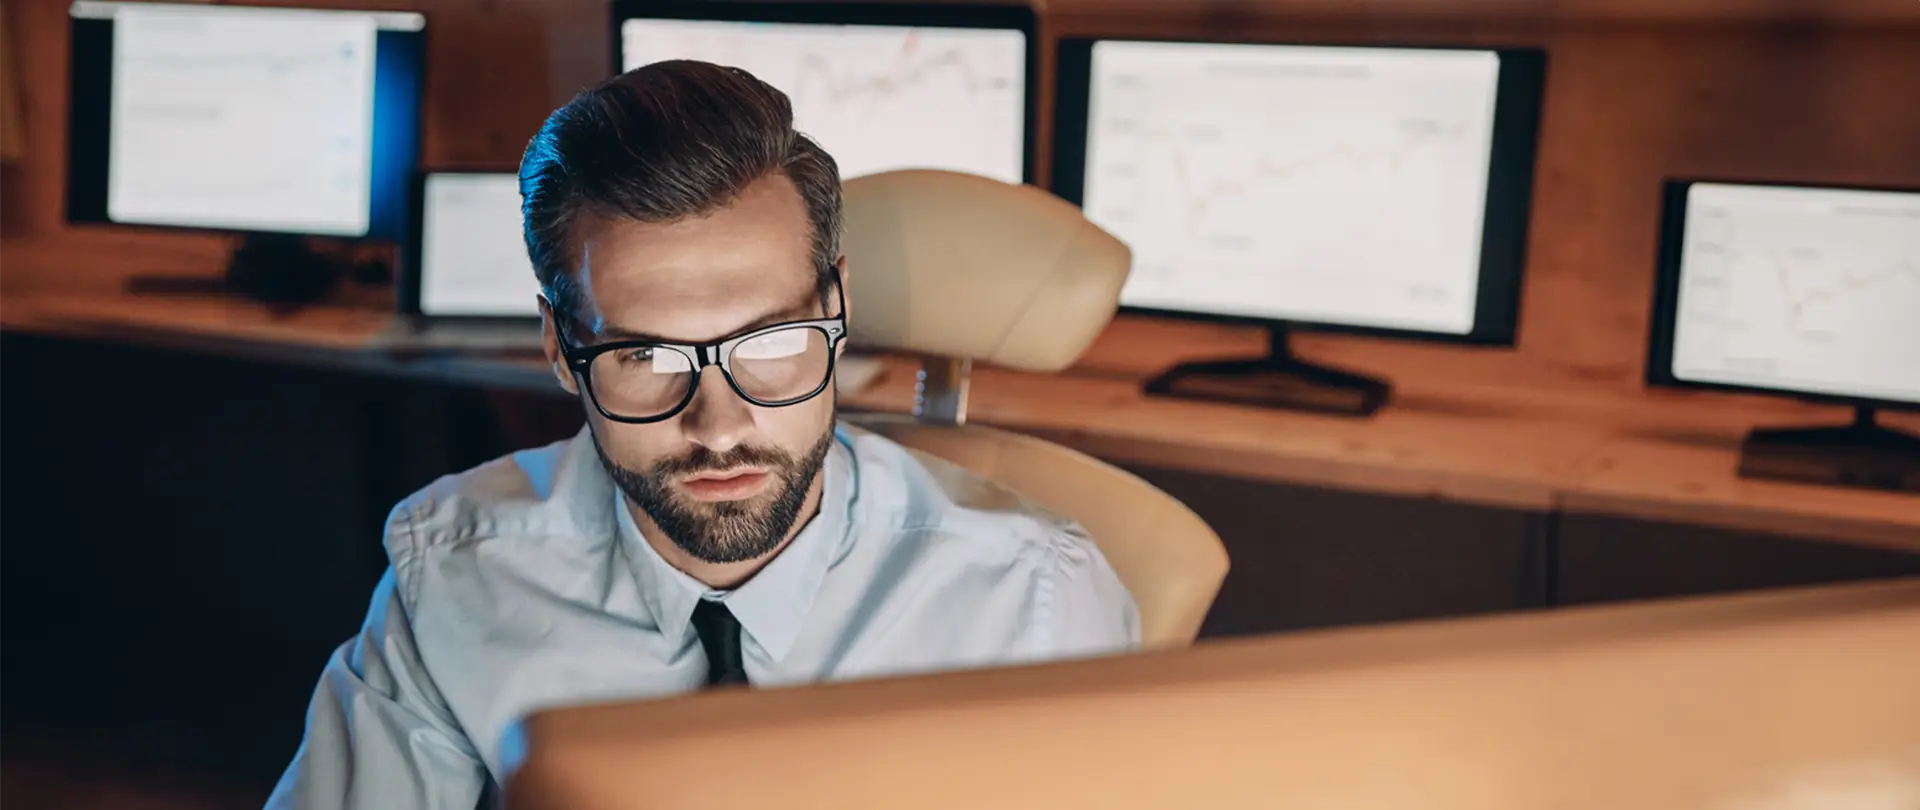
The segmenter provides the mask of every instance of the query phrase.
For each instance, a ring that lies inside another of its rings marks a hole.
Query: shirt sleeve
[[[1058,659],[1111,655],[1136,651],[1140,645],[1138,606],[1104,556],[1084,534],[1073,532],[1055,540],[1049,598],[1043,601],[1040,657]]]
[[[391,568],[376,587],[363,629],[334,652],[321,676],[307,714],[305,739],[265,805],[272,810],[475,810],[488,784],[487,771],[464,733],[457,727],[422,664],[405,604],[396,587],[396,571]]]

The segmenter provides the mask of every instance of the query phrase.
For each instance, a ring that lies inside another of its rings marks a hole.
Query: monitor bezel
[[[419,169],[425,132],[425,112],[430,54],[430,28],[424,13],[375,9],[227,4],[214,5],[186,2],[137,3],[77,0],[68,9],[67,133],[62,212],[67,224],[163,233],[300,236],[365,243],[402,243],[408,228],[410,200],[399,200],[398,224],[386,219],[384,226],[370,218],[366,232],[359,234],[322,233],[295,229],[267,229],[114,221],[107,212],[111,152],[112,64],[111,39],[105,59],[78,44],[82,24],[99,23],[114,24],[113,17],[96,13],[100,7],[146,5],[201,9],[316,12],[365,15],[384,20],[406,19],[411,25],[379,24],[377,31],[407,34],[416,39],[411,120],[412,142],[402,170],[401,194],[408,193],[410,179]],[[370,176],[369,181],[377,185],[380,179]]]
[[[1030,5],[908,2],[783,2],[779,0],[615,0],[610,4],[612,64],[616,75],[624,70],[622,25],[629,19],[657,19],[833,25],[1018,30],[1026,39],[1021,175],[1023,184],[1038,184],[1037,165],[1039,147],[1040,85],[1042,47],[1038,13]]]
[[[1779,181],[1696,176],[1666,177],[1661,184],[1660,223],[1644,380],[1649,387],[1717,391],[1791,398],[1814,403],[1878,409],[1920,411],[1920,400],[1908,401],[1750,385],[1686,380],[1675,377],[1672,371],[1673,345],[1684,242],[1688,193],[1695,184],[1702,184],[1830,191],[1866,191],[1920,194],[1920,187],[1824,183],[1802,180]]]
[[[1057,42],[1051,191],[1076,206],[1083,204],[1092,50],[1099,42],[1135,42],[1357,49],[1392,51],[1463,51],[1496,53],[1500,58],[1485,210],[1483,214],[1480,279],[1476,292],[1473,327],[1465,334],[1407,328],[1122,305],[1120,311],[1133,314],[1217,323],[1508,348],[1516,344],[1524,286],[1531,212],[1548,57],[1545,48],[1287,41],[1126,36],[1122,37],[1066,37]]]
[[[519,177],[516,169],[488,169],[465,168],[416,171],[410,186],[410,201],[406,237],[400,247],[400,270],[395,275],[395,295],[398,311],[403,315],[439,323],[464,323],[489,324],[540,322],[544,317],[538,312],[524,315],[468,313],[429,313],[422,310],[421,302],[424,274],[424,227],[427,183],[435,176],[467,176],[478,175]]]

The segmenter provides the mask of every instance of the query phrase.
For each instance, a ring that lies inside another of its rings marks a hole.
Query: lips
[[[744,499],[760,492],[767,484],[771,476],[764,471],[752,468],[741,468],[732,470],[705,472],[682,480],[681,485],[695,499],[705,501],[724,501]]]

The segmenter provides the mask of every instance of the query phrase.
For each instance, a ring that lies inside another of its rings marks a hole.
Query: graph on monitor
[[[1495,52],[1105,41],[1092,46],[1083,207],[1090,218],[1131,245],[1135,264],[1122,298],[1130,306],[1270,319],[1460,334],[1473,330],[1500,64]]]
[[[115,16],[107,215],[115,222],[358,236],[368,231],[373,122],[376,23],[370,15],[305,11],[127,6]]]
[[[901,168],[941,168],[978,174],[1009,182],[1021,182],[1024,168],[1027,49],[1025,34],[1017,30],[778,23],[671,19],[628,19],[621,26],[623,70],[667,59],[694,59],[742,68],[790,95],[798,128],[821,144],[838,161],[843,178]]]
[[[1798,188],[1698,183],[1688,190],[1673,331],[1672,374],[1678,380],[1810,393],[1920,403],[1920,258],[1920,193]]]
[[[516,173],[436,173],[425,177],[422,194],[419,310],[433,316],[537,317],[539,288],[522,237],[521,201]]]

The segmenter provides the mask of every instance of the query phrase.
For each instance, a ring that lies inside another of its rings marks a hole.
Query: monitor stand
[[[232,256],[223,278],[210,278],[199,276],[136,276],[128,281],[128,291],[138,295],[239,296],[269,304],[296,305],[310,303],[322,297],[338,282],[344,271],[343,262],[312,250],[301,236],[281,234],[247,234]]]
[[[1752,430],[1743,442],[1738,471],[1741,477],[1912,492],[1920,492],[1920,436],[1876,425],[1874,408],[1857,408],[1854,423],[1843,427]]]
[[[1292,355],[1286,325],[1275,324],[1268,327],[1269,355],[1255,359],[1216,361],[1181,364],[1148,382],[1144,388],[1149,394],[1350,416],[1371,416],[1387,401],[1392,386],[1382,379],[1309,363]]]

